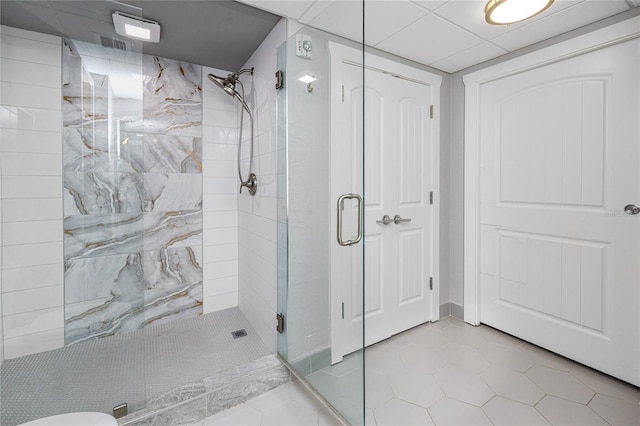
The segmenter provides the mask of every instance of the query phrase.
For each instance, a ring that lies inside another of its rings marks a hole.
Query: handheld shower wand
[[[209,79],[227,93],[238,100],[242,107],[240,118],[240,125],[238,141],[237,162],[238,174],[240,181],[240,193],[242,193],[242,188],[245,187],[249,190],[250,195],[255,195],[258,187],[257,176],[252,171],[254,136],[254,124],[253,115],[249,107],[244,99],[244,87],[238,76],[249,71],[253,76],[254,68],[249,69],[243,69],[235,73],[228,74],[226,78],[219,77],[212,74],[207,75]],[[247,111],[250,119],[250,129],[251,133],[250,142],[249,167],[249,174],[246,181],[243,179],[241,171],[241,148],[242,142],[243,120],[244,111]],[[239,83],[242,94],[235,89]]]

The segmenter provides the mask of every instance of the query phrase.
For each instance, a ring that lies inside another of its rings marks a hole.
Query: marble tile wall
[[[65,41],[63,46],[64,176],[65,344],[69,344],[137,329],[145,326],[203,314],[202,193],[202,67],[178,61],[146,55],[137,55],[78,42]]]
[[[61,41],[58,37],[2,26],[0,30],[0,143],[2,252],[1,261],[1,294],[2,330],[4,358],[8,359],[61,347],[64,343],[63,299],[62,178],[60,83],[61,67],[60,51]]]

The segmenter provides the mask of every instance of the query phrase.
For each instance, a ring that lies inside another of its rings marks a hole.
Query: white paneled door
[[[338,322],[341,345],[333,345],[333,360],[363,347],[362,328],[363,315],[365,320],[365,347],[400,332],[433,319],[433,293],[430,289],[430,279],[433,275],[433,206],[430,202],[430,193],[434,187],[434,120],[430,115],[434,87],[424,82],[408,79],[377,69],[366,69],[364,91],[362,66],[343,62],[341,72],[344,97],[342,104],[342,143],[338,149],[340,158],[351,158],[352,163],[342,170],[334,170],[338,178],[356,183],[356,187],[362,187],[362,165],[364,160],[364,250],[351,250],[342,278],[351,276],[351,280],[341,280],[342,301],[345,305],[343,318]],[[361,136],[364,129],[364,153]]]
[[[480,321],[634,384],[640,385],[639,319],[640,271],[640,215],[629,215],[623,211],[627,204],[640,204],[639,63],[640,42],[638,38],[493,80],[482,85],[479,94],[479,221]]]

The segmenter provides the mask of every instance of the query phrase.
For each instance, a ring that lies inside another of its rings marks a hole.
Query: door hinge
[[[430,204],[433,204],[433,191],[430,192],[430,198],[429,196],[430,202]]]
[[[434,105],[430,105],[429,113],[430,117],[430,118],[434,118]]]
[[[283,314],[278,314],[276,315],[277,321],[277,325],[276,329],[278,333],[282,334],[284,331],[284,324],[285,318]]]
[[[341,306],[342,312],[342,319],[344,319],[344,302],[342,302],[342,308]]]
[[[284,82],[283,76],[283,72],[282,70],[278,70],[275,74],[276,78],[276,81],[275,86],[276,90],[279,90],[283,88]]]
[[[433,290],[433,277],[430,277],[429,282],[429,289],[432,290]]]
[[[341,94],[342,98],[342,102],[344,102],[344,90],[345,92],[344,87],[344,85],[342,85],[342,96]]]

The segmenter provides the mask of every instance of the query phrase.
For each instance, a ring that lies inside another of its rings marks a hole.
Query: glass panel
[[[348,65],[350,61],[362,59],[362,45],[309,27],[303,27],[278,49],[279,63],[284,73],[284,89],[279,92],[279,195],[278,310],[286,317],[283,333],[278,335],[278,352],[291,366],[296,374],[322,397],[350,424],[364,424],[363,294],[364,241],[360,240],[362,220],[361,213],[363,189],[363,125],[362,68]],[[355,32],[362,21],[362,2],[351,2],[347,8],[353,16],[346,20]]]
[[[2,218],[2,226],[15,237],[3,240],[3,251],[14,254],[2,266],[2,295],[5,300],[3,348],[4,358],[1,369],[1,425],[11,425],[62,413],[88,411],[111,413],[114,407],[126,403],[130,412],[143,408],[146,402],[145,351],[144,325],[150,323],[151,313],[145,307],[145,291],[151,281],[143,269],[158,261],[159,254],[151,250],[145,238],[151,226],[149,205],[153,200],[145,183],[143,71],[142,42],[114,35],[110,11],[89,2],[7,2],[2,2],[2,52],[3,88],[9,89],[2,98],[2,147],[3,165],[9,157],[13,166],[1,169],[6,190],[0,198],[9,213]],[[118,3],[118,10],[133,16],[142,16],[140,9]]]
[[[2,75],[3,103],[1,111],[2,157],[1,187],[3,244],[2,287],[4,329],[1,398],[3,426],[68,411],[112,412],[114,406],[127,402],[131,420],[164,424],[193,423],[290,381],[292,377],[276,356],[273,325],[276,272],[275,149],[275,101],[273,83],[276,49],[286,38],[286,23],[279,17],[237,2],[145,2],[144,17],[167,22],[164,43],[143,45],[115,34],[111,14],[115,10],[141,17],[142,11],[117,2],[73,1],[38,2],[2,1]],[[239,196],[239,170],[246,181],[250,170],[258,175],[258,192],[252,195],[245,187]],[[168,28],[187,17],[202,19],[191,32],[172,33]],[[207,76],[222,76],[224,91]],[[230,28],[214,22],[242,22]],[[249,26],[253,37],[245,37]]]

